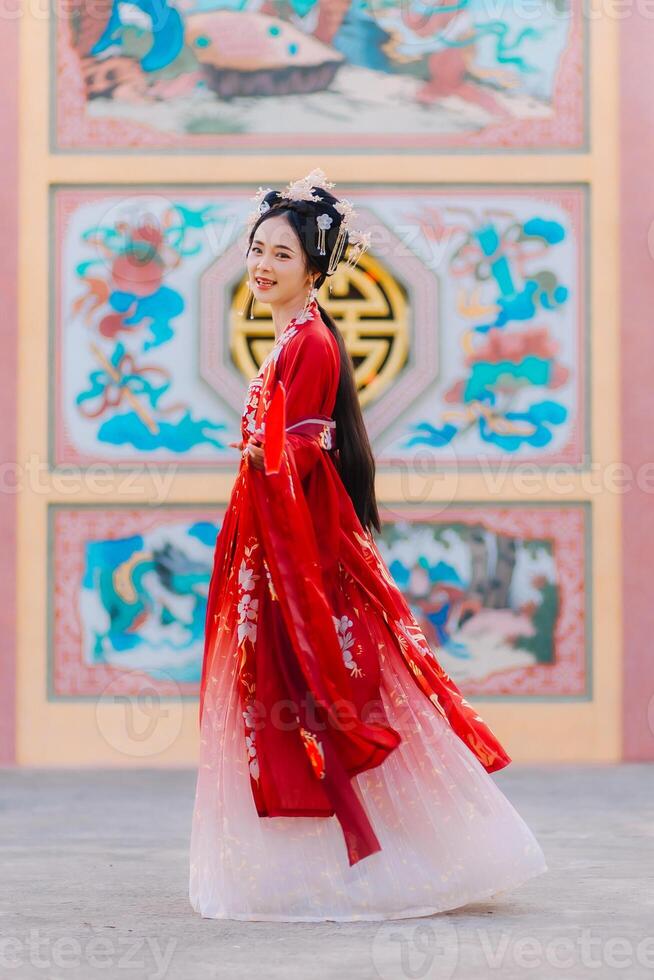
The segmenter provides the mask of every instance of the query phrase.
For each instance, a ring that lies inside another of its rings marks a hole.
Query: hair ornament
[[[320,188],[326,190],[334,188],[335,184],[327,181],[326,176],[321,168],[316,168],[304,177],[289,183],[281,196],[287,200],[296,201],[310,201],[317,202],[321,200],[320,196],[313,193],[313,188]]]
[[[319,230],[318,235],[318,243],[320,254],[325,256],[326,252],[326,231],[333,225],[333,220],[331,216],[326,213],[320,213],[316,219],[316,223]]]
[[[350,234],[350,250],[346,264],[349,268],[354,268],[363,254],[370,248],[371,242],[371,234],[368,232],[361,232],[353,230]]]
[[[270,209],[270,204],[264,199],[268,194],[273,192],[273,188],[268,187],[264,188],[260,186],[256,194],[251,198],[255,206],[253,211],[248,215],[247,222],[248,234],[253,226],[261,215]]]
[[[345,224],[348,225],[351,218],[355,217],[357,213],[354,209],[350,201],[346,199],[342,199],[334,205],[335,209],[341,214]]]
[[[285,204],[296,202],[303,202],[327,205],[341,217],[335,242],[330,254],[326,276],[333,276],[349,245],[349,253],[346,262],[348,267],[353,268],[371,244],[371,235],[367,232],[360,232],[350,227],[350,222],[357,214],[351,202],[344,198],[333,203],[325,201],[317,191],[331,191],[336,185],[328,180],[322,168],[315,168],[305,176],[289,183],[282,193],[269,187],[260,187],[252,199],[255,204],[255,209],[247,218],[248,235],[263,214],[273,209],[283,209]],[[326,211],[316,213],[317,243],[319,254],[323,256],[327,255],[327,232],[334,226],[334,217]],[[265,198],[272,194],[276,196],[272,203]]]

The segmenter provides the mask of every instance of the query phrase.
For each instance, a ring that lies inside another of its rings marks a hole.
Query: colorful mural
[[[589,509],[583,506],[454,506],[444,508],[436,520],[428,510],[406,509],[405,520],[385,521],[379,545],[384,558],[443,667],[468,694],[586,696],[591,674],[586,652],[587,600],[591,592],[585,550],[589,537]],[[395,515],[402,512],[402,505],[391,508]]]
[[[544,506],[532,505],[475,506],[458,504],[444,509],[437,517],[422,508],[392,508],[393,520],[385,519],[379,548],[443,667],[469,695],[520,697],[584,697],[591,677],[586,653],[587,603],[591,588],[586,557],[589,515],[585,505]],[[164,697],[195,696],[200,678],[206,600],[219,518],[196,507],[129,508],[120,506],[75,508],[53,504],[49,516],[50,550],[51,628],[49,697],[84,698],[111,689],[113,695],[143,693],[144,687]]]
[[[53,612],[51,627],[49,695],[53,698],[95,696],[110,686],[113,694],[139,694],[146,687],[162,696],[196,695],[200,677],[207,596],[219,519],[192,508],[72,508],[54,505],[49,512],[51,608]]]
[[[209,235],[215,225],[230,220],[224,204],[175,200],[162,196],[145,195],[98,198],[94,207],[66,212],[68,200],[62,197],[60,215],[69,233],[65,263],[69,271],[57,340],[57,379],[66,386],[66,405],[58,432],[58,456],[71,460],[70,446],[75,445],[74,457],[114,459],[128,450],[135,458],[141,453],[150,456],[160,451],[191,457],[201,447],[212,446],[221,451],[226,450],[225,424],[213,419],[213,400],[202,395],[193,376],[195,337],[190,334],[197,314],[187,293],[208,261]],[[67,324],[62,337],[61,324]]]
[[[481,0],[457,0],[432,4],[417,0],[180,0],[175,5],[168,0],[75,0],[56,21],[56,82],[50,87],[55,96],[56,146],[61,149],[136,147],[302,151],[464,148],[490,147],[580,149],[585,146],[584,98],[586,53],[580,0],[540,0],[536,6],[525,0],[502,6]]]
[[[374,237],[369,259],[359,269],[334,276],[331,295],[325,283],[320,298],[343,329],[379,465],[444,464],[476,468],[490,461],[581,462],[586,451],[585,194],[584,189],[542,186],[517,190],[449,188],[343,188]],[[250,206],[251,188],[215,190],[164,190],[154,193],[59,189],[54,202],[56,311],[52,338],[55,372],[52,388],[53,464],[103,461],[233,467],[239,454],[227,444],[236,440],[245,387],[275,339],[271,319],[264,309],[252,321],[238,316],[244,275],[244,220]]]

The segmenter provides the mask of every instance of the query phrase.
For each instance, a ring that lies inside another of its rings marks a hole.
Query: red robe
[[[512,761],[494,735],[440,665],[383,560],[371,533],[363,528],[338,472],[333,413],[339,378],[339,347],[313,302],[307,315],[291,320],[249,386],[241,425],[244,444],[256,428],[264,444],[266,470],[255,469],[245,448],[216,545],[208,599],[199,711],[201,720],[215,656],[224,634],[238,633],[236,670],[243,711],[244,752],[248,756],[252,794],[259,816],[336,816],[342,827],[350,866],[381,847],[351,781],[353,775],[381,764],[402,738],[389,724],[379,693],[379,649],[395,643],[416,683],[489,773]]]

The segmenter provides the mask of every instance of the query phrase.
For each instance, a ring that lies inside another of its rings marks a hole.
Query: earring
[[[312,303],[317,297],[317,290],[315,286],[312,281],[312,285],[307,295],[303,309],[301,312],[300,317],[306,316]]]
[[[245,302],[239,313],[240,316],[246,316],[249,308],[249,319],[254,319],[253,313],[254,299],[254,295],[251,290],[248,283],[247,289],[248,293]]]

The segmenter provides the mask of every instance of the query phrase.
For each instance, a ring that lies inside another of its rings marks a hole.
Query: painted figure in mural
[[[339,136],[391,146],[480,145],[548,144],[554,138],[557,148],[581,137],[583,33],[578,12],[565,0],[542,0],[535,19],[527,0],[498,8],[469,0],[201,0],[196,4],[164,0],[73,0],[70,14],[59,26],[58,134],[64,145],[103,141],[153,144],[251,143],[253,137],[262,137],[261,146],[283,145],[292,133],[300,145],[337,144]]]
[[[247,267],[251,298],[270,305],[277,340],[249,386],[241,419],[240,466],[217,540],[208,599],[199,709],[201,744],[190,848],[190,902],[203,917],[294,921],[381,919],[420,915],[454,908],[514,887],[547,869],[544,855],[532,832],[489,775],[512,761],[501,744],[442,667],[383,560],[372,533],[381,529],[374,488],[375,465],[358,400],[351,360],[338,327],[316,299],[316,292],[343,260],[353,266],[371,241],[352,227],[353,205],[334,196],[322,171],[316,170],[282,190],[260,189],[248,230]]]

